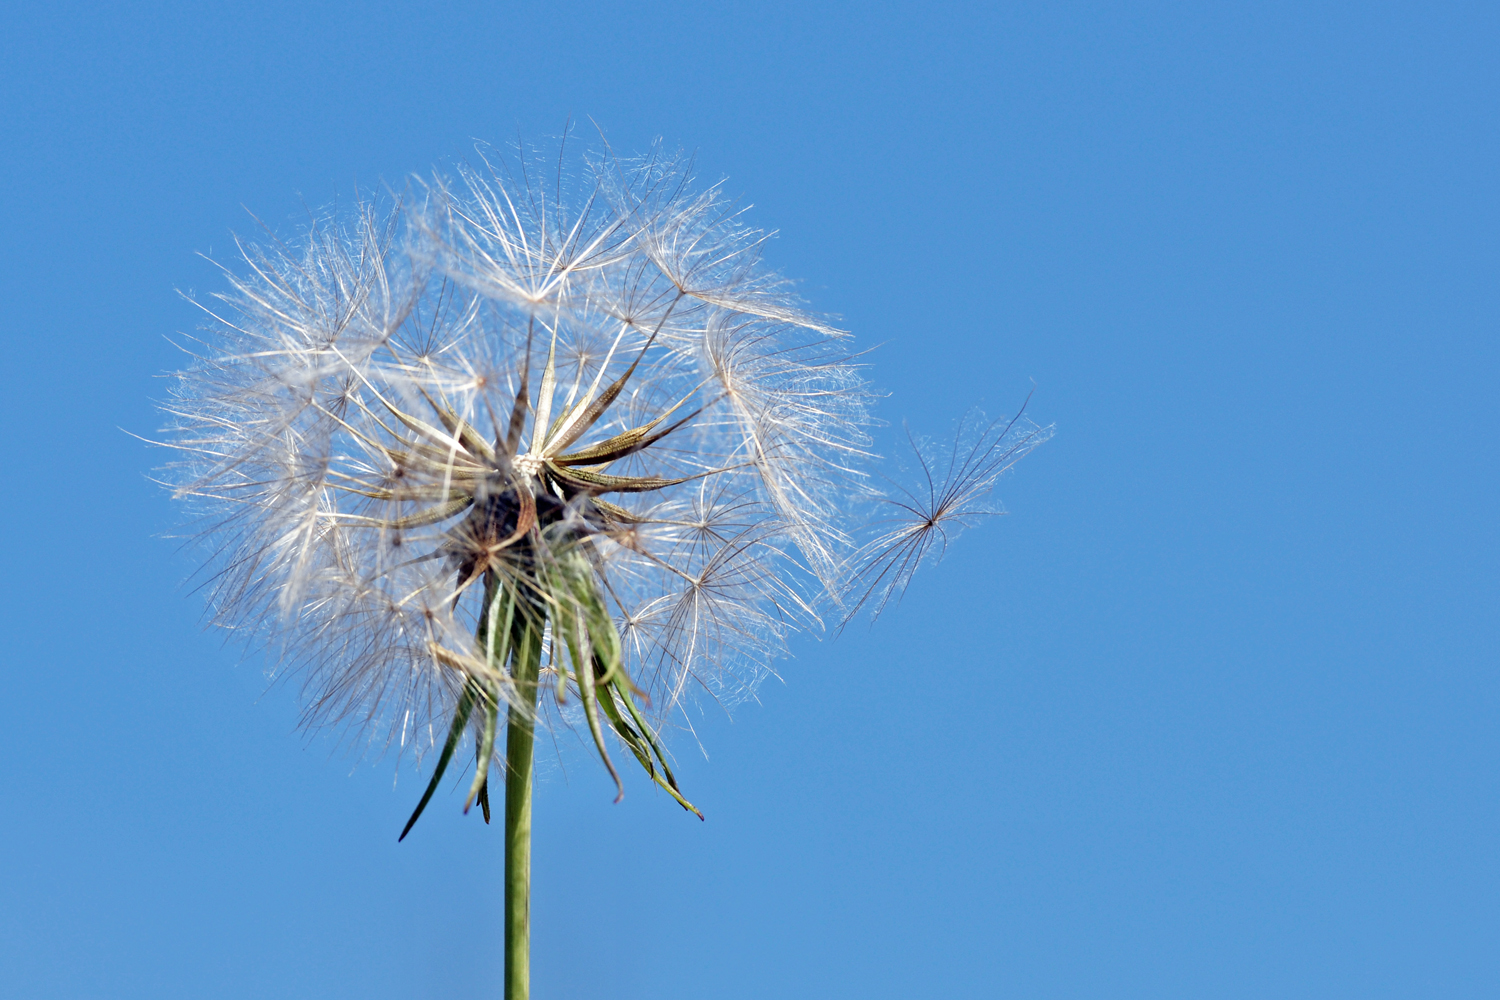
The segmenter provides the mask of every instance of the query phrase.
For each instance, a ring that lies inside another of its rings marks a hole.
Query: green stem
[[[505,855],[504,907],[505,911],[505,1000],[529,1000],[529,920],[532,783],[535,709],[537,702],[542,637],[540,624],[527,621],[517,623],[512,667],[517,693],[528,706],[529,712],[513,704],[508,713],[506,748]]]

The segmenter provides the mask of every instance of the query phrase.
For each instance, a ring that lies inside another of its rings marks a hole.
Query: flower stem
[[[519,625],[512,670],[517,692],[528,705],[527,710],[513,704],[508,711],[506,746],[505,855],[504,909],[505,913],[505,1000],[529,1000],[529,909],[531,854],[531,818],[534,730],[542,640],[541,627],[530,622]]]

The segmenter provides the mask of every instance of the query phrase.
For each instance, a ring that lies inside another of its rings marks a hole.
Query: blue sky
[[[499,838],[444,791],[408,841],[395,841],[421,780],[295,732],[296,688],[266,686],[263,664],[204,632],[169,499],[145,478],[162,457],[119,429],[150,435],[175,353],[165,338],[198,322],[176,290],[212,292],[233,231],[293,231],[304,210],[471,155],[473,140],[542,139],[589,117],[626,153],[661,137],[754,205],[753,221],[781,232],[768,258],[868,345],[886,420],[940,435],[971,402],[1006,411],[1036,386],[1030,412],[1059,432],[1000,486],[1009,515],[970,532],[878,625],[799,644],[757,705],[703,715],[704,756],[680,743],[681,777],[710,818],[700,825],[637,779],[618,807],[601,773],[554,769],[538,790],[533,969],[535,997],[1379,997],[1492,995],[1497,975],[1497,485],[1497,63],[1500,17],[1489,5],[471,4],[59,4],[0,13],[0,271],[5,480],[0,865],[0,994],[22,998],[404,998],[494,994],[499,968]]]

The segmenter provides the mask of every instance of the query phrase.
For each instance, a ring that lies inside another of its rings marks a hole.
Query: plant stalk
[[[529,708],[512,705],[508,712],[506,737],[505,854],[504,896],[505,924],[505,1000],[529,1000],[529,961],[532,780],[534,753],[534,731],[542,640],[541,624],[528,621],[517,625],[512,670],[517,693]]]

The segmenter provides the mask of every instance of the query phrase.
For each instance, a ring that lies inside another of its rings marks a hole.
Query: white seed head
[[[700,690],[729,703],[754,689],[792,628],[819,625],[819,607],[841,591],[854,549],[850,519],[866,489],[857,470],[866,456],[867,392],[840,331],[806,312],[759,256],[764,239],[717,187],[695,191],[682,163],[659,155],[640,160],[524,156],[486,158],[480,167],[425,181],[387,209],[367,201],[317,220],[295,241],[239,245],[244,267],[207,311],[210,328],[174,385],[168,443],[182,455],[172,474],[179,495],[194,502],[209,560],[213,620],[249,634],[304,679],[307,724],[344,723],[382,745],[429,746],[472,677],[500,681],[475,636],[488,592],[482,580],[536,570],[559,537],[585,553],[618,631],[624,666],[658,727]]]

